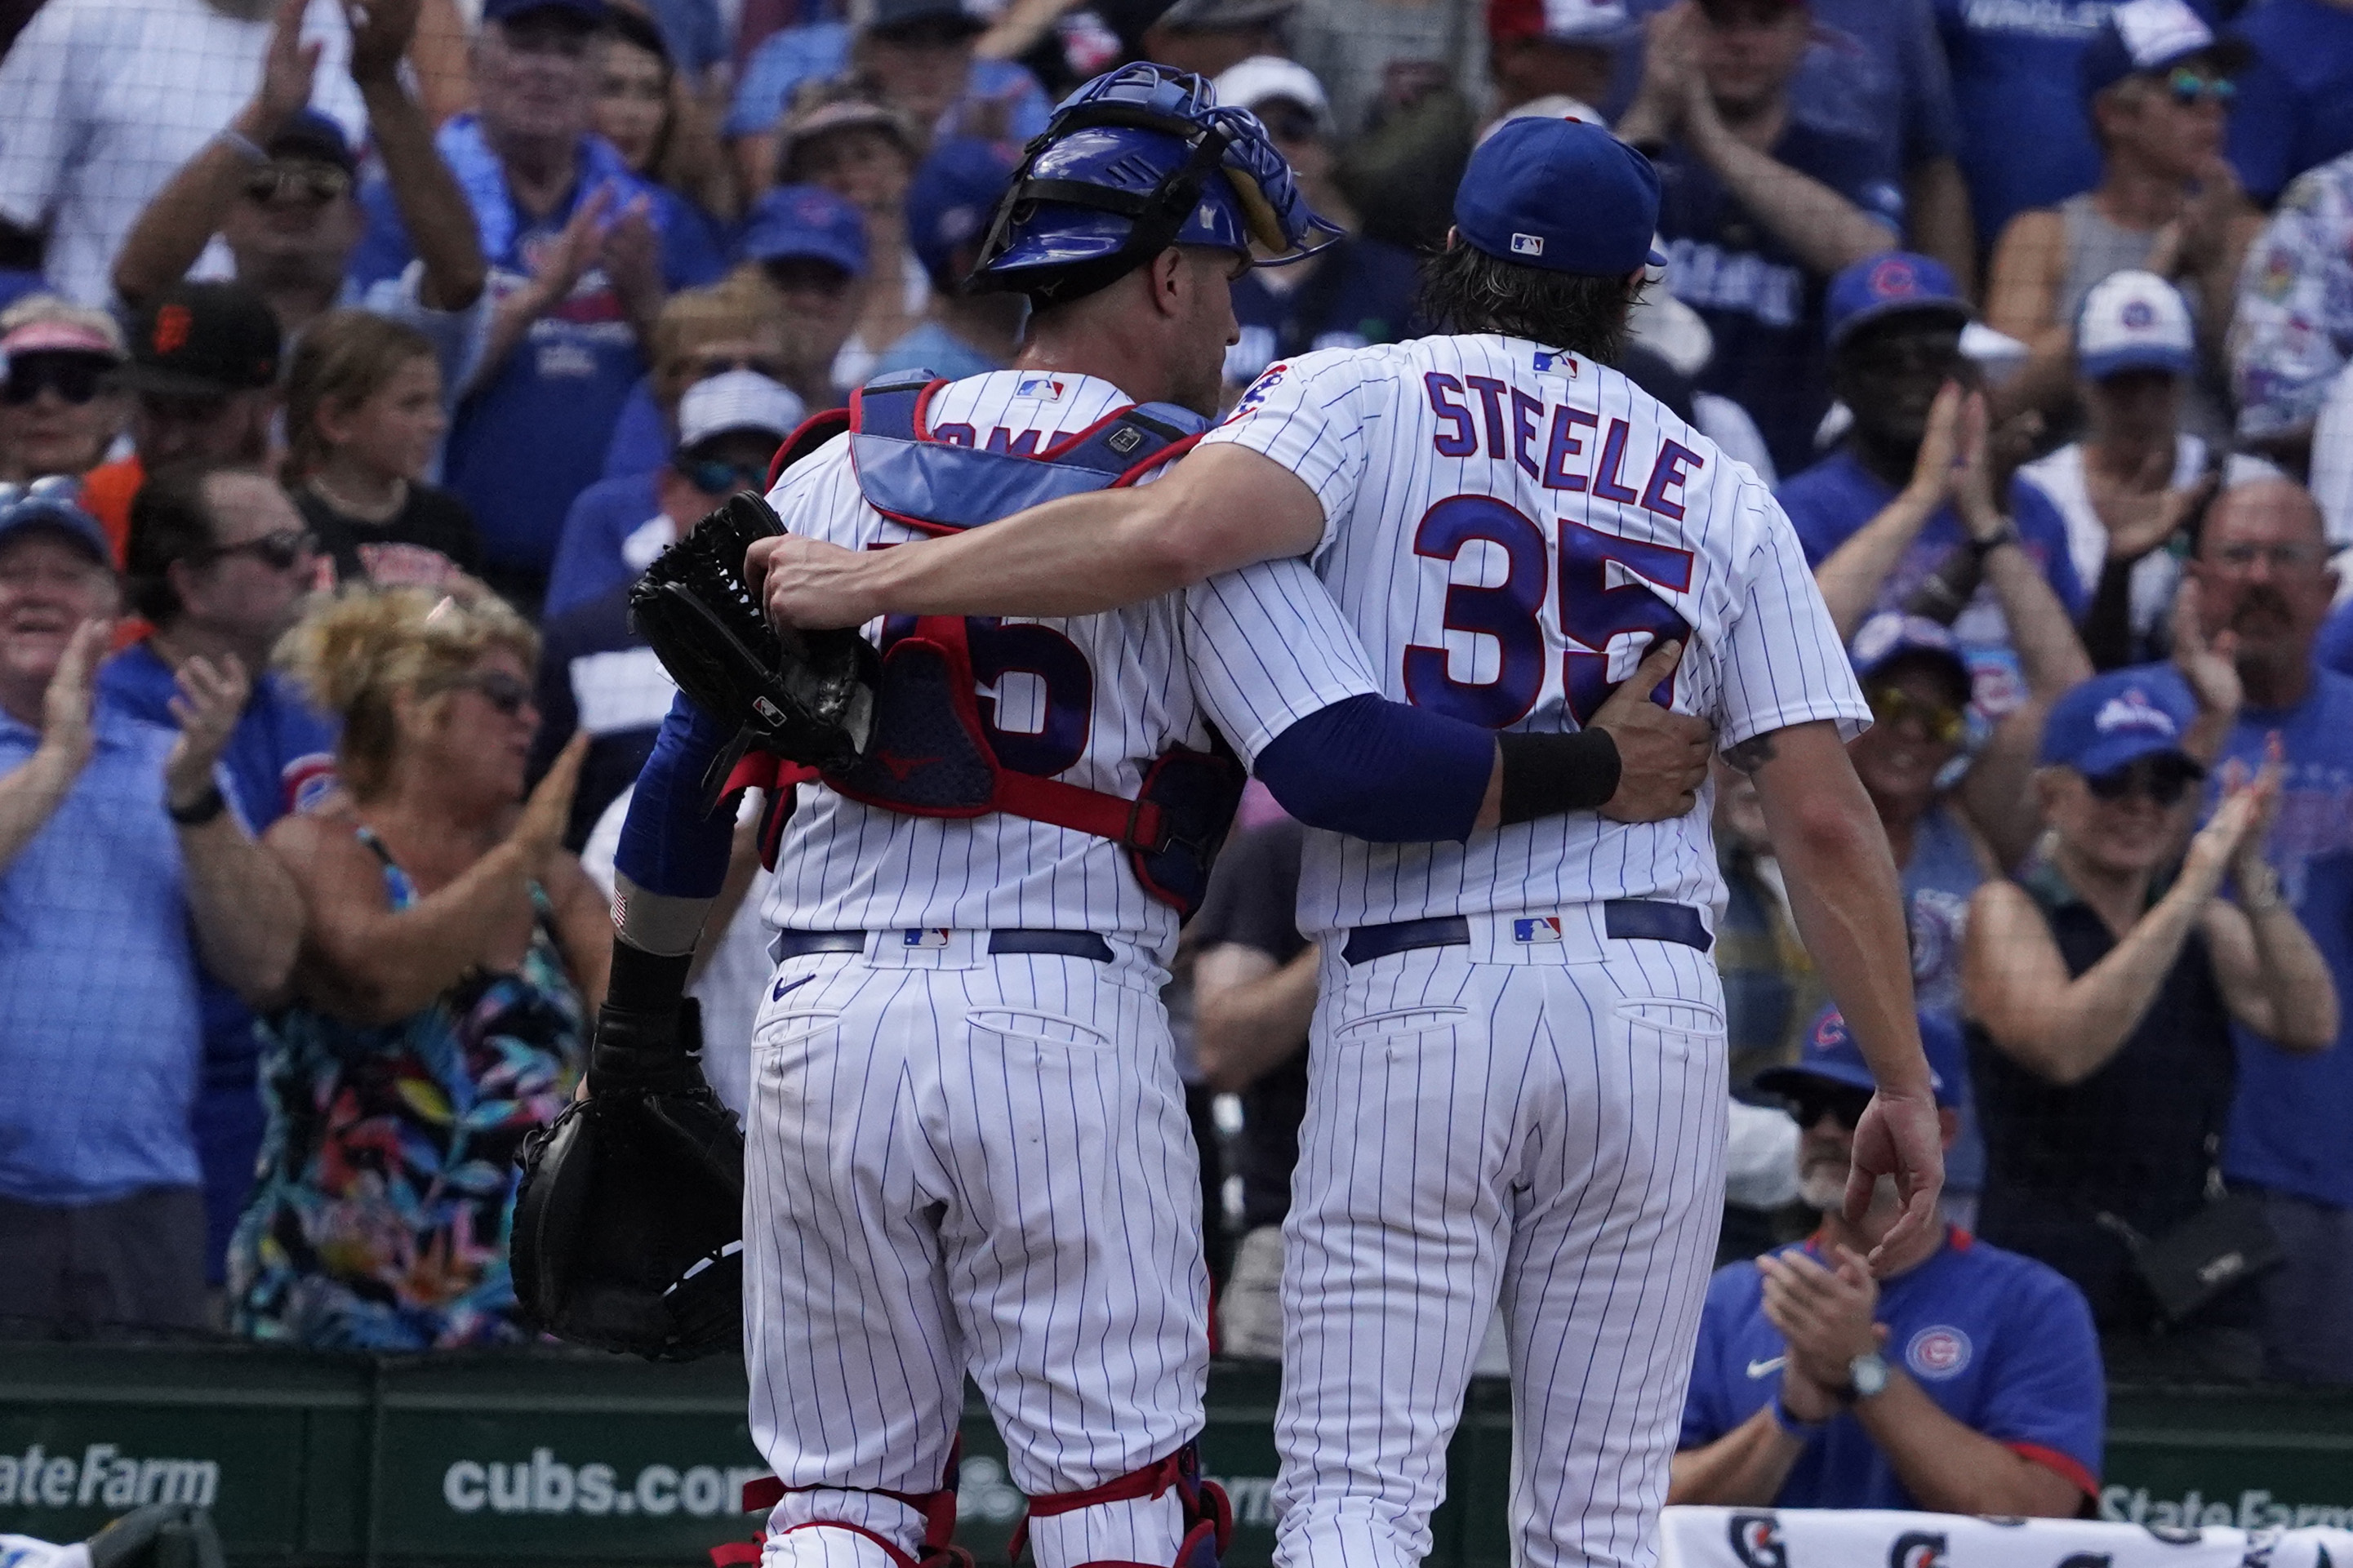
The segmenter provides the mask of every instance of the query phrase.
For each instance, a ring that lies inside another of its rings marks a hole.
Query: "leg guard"
[[[1008,1543],[1008,1561],[1018,1564],[1028,1543],[1030,1519],[1051,1518],[1103,1504],[1158,1498],[1174,1490],[1180,1509],[1181,1537],[1173,1560],[1173,1568],[1218,1568],[1232,1535],[1232,1508],[1222,1487],[1201,1477],[1197,1444],[1190,1442],[1162,1459],[1090,1489],[1031,1499]],[[1081,1568],[1172,1568],[1166,1564],[1107,1560],[1083,1564]]]
[[[951,1543],[956,1519],[961,1436],[952,1445],[940,1489],[920,1494],[877,1489],[836,1489],[864,1490],[895,1500],[923,1515],[926,1523],[917,1552],[912,1557],[896,1543],[868,1527],[844,1521],[815,1520],[790,1526],[776,1535],[818,1529],[844,1531],[870,1541],[888,1555],[895,1568],[976,1568],[969,1552]],[[756,1568],[771,1532],[762,1530],[749,1542],[732,1542],[710,1549],[714,1568]],[[773,1510],[789,1492],[823,1489],[818,1487],[786,1488],[773,1475],[745,1483],[741,1500],[745,1512]]]

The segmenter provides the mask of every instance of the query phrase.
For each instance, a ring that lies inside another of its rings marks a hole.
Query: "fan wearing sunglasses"
[[[236,279],[262,295],[290,341],[345,298],[345,277],[366,223],[358,191],[359,154],[337,121],[311,108],[319,62],[300,39],[303,7],[280,2],[254,95],[223,131],[184,163],[140,216],[112,262],[112,285],[124,300],[143,305],[188,274],[216,234],[234,259]],[[457,310],[471,305],[481,293],[485,269],[477,234],[456,179],[433,149],[431,127],[398,78],[418,14],[418,0],[382,0],[353,14],[352,75],[365,105],[369,142],[424,266],[401,308]]]
[[[650,479],[658,508],[653,517],[586,504],[601,485],[575,504],[560,542],[543,607],[549,620],[630,582],[681,534],[737,490],[765,491],[769,460],[803,416],[802,405],[786,387],[754,371],[733,369],[689,386],[679,406],[680,440],[668,460]]]
[[[1798,1061],[1757,1075],[1756,1089],[1786,1100],[1795,1121],[1799,1199],[1821,1216],[1810,1239],[1719,1270],[1708,1292],[1669,1491],[1669,1503],[1842,1509],[1882,1508],[2067,1518],[2097,1491],[2105,1409],[2102,1356],[2080,1292],[2045,1265],[1978,1241],[1958,1227],[1937,1226],[1902,1241],[1875,1271],[1863,1266],[1897,1213],[1892,1191],[1883,1191],[1859,1223],[1841,1212],[1856,1130],[1871,1094],[1871,1074],[1840,1012],[1830,1007],[1810,1023]],[[1965,1077],[1960,1036],[1951,1024],[1924,1014],[1919,1023],[1945,1142],[1954,1142]]]
[[[77,308],[51,296],[38,295],[16,302],[0,319],[0,482],[24,483],[51,475],[78,476],[97,466],[122,429],[129,410],[115,379],[124,358],[121,329],[105,312]]]
[[[2002,413],[2033,407],[2052,416],[2072,413],[2076,405],[2074,331],[2085,296],[2105,276],[2126,268],[2142,268],[2179,284],[2199,318],[2202,354],[2210,373],[2219,364],[2241,260],[2263,221],[2222,153],[2239,72],[2251,56],[2243,42],[2218,37],[2186,0],[2126,0],[2102,25],[2084,51],[2080,82],[2102,161],[2098,184],[2052,206],[2022,211],[2003,228],[1990,261],[1986,299],[1987,324],[2029,344],[2030,358],[1999,395]],[[2194,422],[2219,435],[2222,410],[2209,397]]]
[[[2014,881],[1989,882],[1972,901],[1964,961],[1964,1002],[1989,1165],[1978,1225],[1987,1238],[2051,1263],[2084,1289],[2104,1335],[2128,1340],[2170,1329],[2167,1345],[2221,1375],[2253,1375],[2261,1368],[2253,1292],[2242,1287],[2168,1324],[2133,1262],[2137,1247],[2183,1225],[2204,1210],[2234,1085],[2233,1020],[2288,1051],[2318,1051],[2335,1039],[2339,1007],[2326,962],[2288,902],[2264,853],[2281,790],[2279,740],[2251,780],[2239,763],[2225,770],[2218,808],[2179,853],[2202,769],[2183,746],[2197,710],[2185,687],[2163,668],[2114,672],[2084,684],[2052,709],[2036,779],[2048,830],[2042,849]]]

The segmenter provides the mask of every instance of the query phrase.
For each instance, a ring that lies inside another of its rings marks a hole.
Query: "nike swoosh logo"
[[[797,980],[787,982],[779,977],[772,992],[771,1001],[778,1000],[787,993],[808,984],[815,979],[816,975],[808,975]]]
[[[1771,1358],[1750,1360],[1746,1367],[1746,1375],[1752,1380],[1763,1378],[1782,1368],[1787,1361],[1787,1356],[1777,1356]]]
[[[942,761],[938,756],[902,758],[886,751],[875,752],[876,759],[897,781],[903,782],[914,772]]]

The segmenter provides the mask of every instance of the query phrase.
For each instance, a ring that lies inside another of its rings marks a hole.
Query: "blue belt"
[[[1620,940],[1654,940],[1680,943],[1706,952],[1714,941],[1697,910],[1676,902],[1649,900],[1611,900],[1603,904],[1606,936]],[[1357,965],[1397,953],[1422,948],[1469,945],[1469,920],[1459,917],[1439,917],[1352,929],[1341,953],[1347,964]]]
[[[1091,931],[1008,929],[989,931],[987,950],[991,955],[1040,954],[1064,956],[1107,963],[1113,962],[1113,952],[1104,937]],[[870,933],[862,931],[781,931],[770,944],[770,957],[776,962],[816,953],[864,952]],[[890,933],[901,936],[906,947],[921,946],[922,929]]]

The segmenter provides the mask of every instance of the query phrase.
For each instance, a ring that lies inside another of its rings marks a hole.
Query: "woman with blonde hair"
[[[336,309],[314,320],[298,341],[290,367],[285,406],[289,450],[280,476],[317,538],[319,552],[332,561],[337,582],[440,588],[480,568],[480,544],[470,511],[458,497],[427,482],[448,426],[439,367],[431,341],[407,325],[365,310]]]
[[[310,920],[290,1007],[268,1022],[261,1084],[269,1116],[257,1188],[230,1247],[232,1321],[241,1333],[318,1348],[413,1350],[524,1340],[506,1261],[520,1142],[562,1109],[585,1065],[586,1019],[605,989],[612,929],[601,899],[560,841],[583,750],[576,742],[524,801],[524,759],[539,719],[531,698],[537,636],[501,600],[397,589],[322,600],[289,636],[280,658],[343,728],[337,753],[346,795],[315,814],[281,818],[264,840],[293,873]]]

